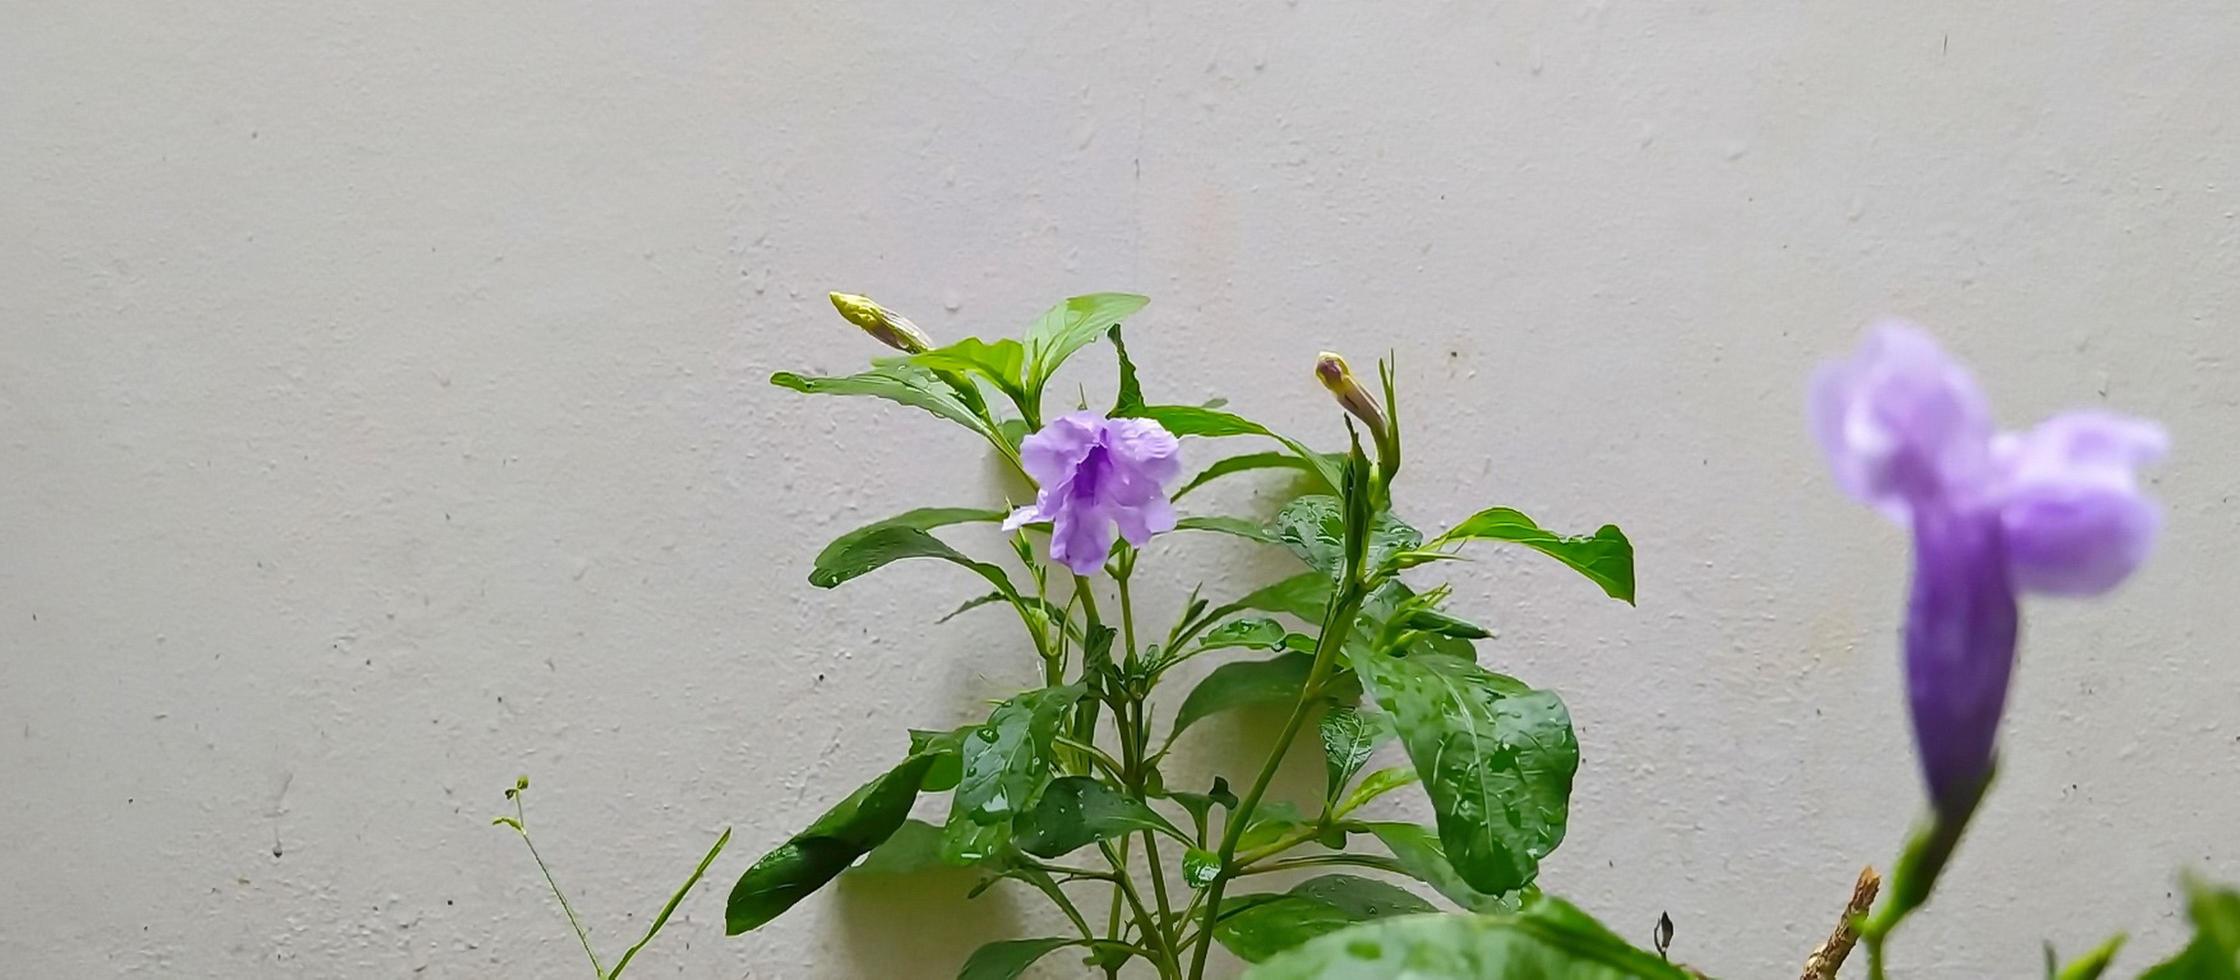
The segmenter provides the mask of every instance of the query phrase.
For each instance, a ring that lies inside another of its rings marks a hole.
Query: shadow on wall
[[[988,942],[1043,934],[1031,931],[1010,883],[999,883],[975,898],[965,898],[982,874],[972,869],[943,869],[898,875],[842,875],[831,892],[832,912],[828,917],[832,956],[820,965],[819,976],[913,977],[922,976],[953,976],[975,949]]]

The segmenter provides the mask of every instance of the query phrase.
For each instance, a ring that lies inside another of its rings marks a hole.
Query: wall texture
[[[1428,526],[1498,501],[1572,528],[1616,520],[1640,545],[1641,605],[1626,609],[1545,562],[1499,554],[1457,572],[1460,607],[1504,631],[1486,657],[1568,696],[1587,755],[1571,836],[1544,879],[1637,938],[1669,909],[1684,957],[1738,978],[1783,976],[1828,926],[1858,865],[1887,858],[1917,806],[1893,651],[1904,541],[1831,488],[1802,430],[1799,389],[1810,365],[1884,311],[1925,320],[1976,365],[2010,422],[2101,402],[2168,420],[2179,451],[2157,480],[2171,513],[2163,551],[2113,602],[2031,605],[2001,787],[1934,914],[1907,935],[1899,962],[1917,977],[2031,977],[2042,939],[2075,950],[2120,926],[2136,934],[2132,966],[2175,945],[2179,868],[2240,878],[2240,662],[2231,565],[2240,524],[2240,8],[2230,3],[1598,3],[868,4],[482,2],[142,4],[0,0],[0,876],[0,972],[31,977],[579,976],[578,953],[517,841],[487,824],[516,773],[533,775],[531,825],[600,937],[617,950],[723,825],[737,843],[640,967],[651,977],[943,977],[982,939],[1044,926],[1032,902],[1000,892],[960,907],[966,878],[838,887],[750,938],[721,938],[721,893],[746,863],[895,755],[901,726],[948,723],[1032,671],[997,614],[932,622],[974,589],[946,568],[898,566],[836,593],[805,584],[808,558],[836,532],[914,505],[997,501],[991,470],[967,442],[922,415],[772,389],[772,369],[842,370],[871,352],[824,305],[828,287],[878,295],[942,336],[1013,331],[1056,297],[1107,288],[1153,295],[1132,336],[1155,396],[1209,398],[1323,442],[1340,429],[1305,370],[1315,349],[1398,353],[1415,425],[1406,507]],[[1163,544],[1144,601],[1169,615],[1190,584],[1278,566],[1223,541]],[[1269,495],[1244,481],[1203,504],[1247,513]],[[1266,739],[1249,717],[1197,740]],[[1106,385],[1104,354],[1089,354],[1078,379]],[[1250,764],[1202,750],[1184,770]]]

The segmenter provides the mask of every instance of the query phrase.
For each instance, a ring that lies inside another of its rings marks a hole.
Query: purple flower
[[[1916,562],[1905,631],[1907,686],[1917,745],[1933,805],[1945,813],[1967,806],[1988,768],[2015,654],[2018,592],[2093,596],[2115,587],[2143,561],[2160,526],[2160,512],[2139,486],[2135,468],[2158,460],[2167,449],[2167,435],[2152,422],[2097,412],[2062,413],[2022,433],[1997,433],[1987,402],[1968,372],[1914,325],[1890,320],[1875,326],[1852,359],[1823,366],[1813,379],[1809,407],[1813,428],[1841,487],[1913,531]]]
[[[1176,517],[1163,487],[1180,473],[1179,440],[1156,422],[1132,418],[1109,418],[1085,411],[1057,417],[1022,442],[1021,455],[1026,472],[1041,486],[1035,503],[1016,510],[1003,525],[1008,531],[1038,520],[1052,522],[1050,557],[1082,575],[1095,574],[1112,551],[1116,535],[1137,546],[1175,527]]]

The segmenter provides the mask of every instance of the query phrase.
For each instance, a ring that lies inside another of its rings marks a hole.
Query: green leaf
[[[1196,475],[1173,494],[1171,499],[1178,500],[1201,486],[1223,477],[1249,471],[1280,468],[1295,470],[1311,477],[1316,481],[1307,491],[1315,493],[1332,493],[1335,489],[1322,480],[1313,464],[1294,453],[1270,451],[1229,457],[1215,462]],[[1326,465],[1335,467],[1335,461],[1326,461]]]
[[[1319,936],[1345,928],[1357,921],[1329,904],[1309,898],[1266,893],[1239,896],[1224,903],[1225,908],[1234,905],[1238,911],[1225,913],[1215,926],[1214,938],[1225,948],[1247,962],[1258,963]]]
[[[2140,976],[2140,980],[2240,980],[2240,892],[2189,877],[2186,882],[2189,899],[2189,914],[2196,930],[2194,938],[2179,954],[2151,968]]]
[[[1335,578],[1344,575],[1345,549],[1345,517],[1343,505],[1337,496],[1311,495],[1295,499],[1278,514],[1271,529],[1277,538],[1310,566],[1321,570]],[[1422,543],[1422,535],[1387,511],[1375,515],[1371,528],[1365,565],[1368,570],[1381,569],[1394,554],[1416,548]]]
[[[1392,737],[1393,733],[1388,724],[1375,717],[1349,707],[1334,707],[1324,712],[1318,727],[1325,753],[1326,773],[1326,800],[1335,800],[1380,744]]]
[[[789,372],[778,372],[771,376],[774,385],[809,394],[864,395],[882,398],[921,409],[964,426],[986,437],[994,437],[994,430],[956,391],[932,371],[909,363],[889,362],[864,373],[841,377],[809,377]]]
[[[1107,331],[1148,303],[1148,297],[1121,293],[1099,293],[1070,298],[1046,311],[1030,328],[1026,336],[1024,375],[1025,389],[1031,396],[1038,396],[1063,362],[1080,348],[1106,335]]]
[[[1003,339],[991,344],[969,337],[946,346],[911,355],[907,362],[938,372],[945,372],[984,379],[1024,409],[1026,390],[1023,379],[1024,349],[1017,340]]]
[[[1057,949],[1080,944],[1082,939],[1042,938],[994,942],[981,946],[968,959],[958,976],[959,980],[1014,980],[1036,961]]]
[[[1241,854],[1269,845],[1314,826],[1314,822],[1305,817],[1296,805],[1286,801],[1268,801],[1256,807],[1246,828],[1239,836],[1237,851]]]
[[[1393,790],[1415,783],[1420,779],[1412,764],[1385,768],[1371,773],[1334,809],[1334,815],[1340,817],[1345,816],[1378,797]]]
[[[853,864],[860,857],[890,837],[903,824],[934,757],[928,754],[913,754],[892,769],[862,786],[791,839],[760,858],[741,876],[726,901],[726,934],[736,936],[770,921]]]
[[[925,754],[933,757],[934,761],[927,770],[920,787],[922,792],[939,792],[952,789],[961,777],[961,751],[963,734],[972,730],[970,726],[952,731],[909,730],[912,755]]]
[[[1166,797],[1184,808],[1191,816],[1201,839],[1205,836],[1208,814],[1216,804],[1226,810],[1233,810],[1239,803],[1224,777],[1215,776],[1207,793],[1169,792]]]
[[[2117,934],[2069,964],[2056,970],[2056,959],[2051,943],[2046,944],[2047,974],[2049,980],[2097,980],[2103,975],[2126,940],[2124,934]]]
[[[1534,880],[1539,860],[1561,843],[1566,825],[1569,793],[1578,764],[1578,748],[1566,709],[1558,696],[1485,671],[1469,661],[1439,656],[1397,658],[1371,655],[1354,657],[1356,669],[1397,728],[1437,814],[1442,844],[1455,869],[1477,890],[1490,893],[1508,892]]]
[[[1233,604],[1238,608],[1252,609],[1287,614],[1309,622],[1319,622],[1334,589],[1328,576],[1319,572],[1307,572],[1269,585],[1246,596]]]
[[[731,828],[726,828],[681,886],[674,892],[654,918],[641,938],[624,953],[607,975],[607,980],[619,980],[627,966],[642,949],[659,934],[688,893],[697,885],[713,862],[726,847],[731,837]]]
[[[1289,894],[1323,902],[1339,909],[1356,921],[1437,911],[1432,903],[1404,889],[1384,881],[1346,874],[1329,874],[1304,881],[1289,890]]]
[[[1158,422],[1171,433],[1179,437],[1191,436],[1216,438],[1253,435],[1275,438],[1274,433],[1258,423],[1230,413],[1206,407],[1181,405],[1143,406],[1136,416]],[[1309,462],[1302,457],[1301,463]]]
[[[1033,809],[1021,815],[1014,827],[1015,840],[1025,852],[1052,859],[1097,841],[1145,830],[1165,834],[1188,845],[1191,839],[1149,807],[1088,776],[1066,776],[1051,782]]]
[[[940,852],[943,829],[920,820],[908,819],[886,840],[878,845],[845,873],[853,875],[900,875],[913,874],[946,866]]]
[[[1284,543],[1270,529],[1257,522],[1240,518],[1221,516],[1189,516],[1178,519],[1175,526],[1179,530],[1198,530],[1220,533],[1268,544]]]
[[[1185,850],[1182,863],[1184,881],[1194,890],[1206,888],[1217,875],[1221,867],[1219,855],[1201,848],[1191,847]]]
[[[1234,414],[1203,406],[1160,405],[1144,407],[1134,414],[1139,417],[1157,421],[1173,435],[1217,438],[1241,436],[1259,436],[1273,439],[1292,452],[1329,489],[1344,485],[1340,462],[1344,457],[1317,452],[1294,440],[1276,433],[1262,425]]]
[[[999,591],[985,594],[967,600],[954,610],[936,620],[936,625],[945,624],[963,613],[982,606],[1007,601],[1010,597]]]
[[[1501,540],[1522,544],[1562,561],[1601,586],[1608,595],[1632,604],[1636,600],[1632,545],[1615,525],[1605,525],[1589,536],[1560,536],[1540,528],[1531,518],[1513,509],[1498,507],[1479,512],[1437,538],[1436,545],[1471,539]]]
[[[962,737],[962,774],[952,799],[952,809],[945,832],[944,857],[954,863],[968,863],[986,858],[1008,835],[1009,824],[1017,815],[1032,809],[1049,780],[1054,736],[1066,710],[1086,693],[1080,683],[1028,692],[997,705],[986,722]]]
[[[1545,897],[1521,914],[1500,916],[1412,915],[1380,919],[1343,928],[1273,957],[1246,974],[1246,980],[1456,980],[1686,980],[1688,974],[1653,954],[1632,947],[1590,917],[1561,900]]]
[[[1206,650],[1233,648],[1274,649],[1282,645],[1286,635],[1284,628],[1274,620],[1256,617],[1225,622],[1206,631],[1199,639],[1198,646]]]
[[[1175,718],[1172,731],[1177,735],[1199,720],[1214,714],[1252,704],[1289,704],[1297,699],[1311,672],[1314,657],[1303,653],[1287,653],[1268,660],[1227,662],[1209,672],[1185,698]]]
[[[1120,325],[1114,323],[1108,335],[1115,351],[1119,367],[1118,387],[1115,404],[1109,415],[1113,417],[1132,417],[1145,406],[1136,368],[1126,349]]]
[[[1449,638],[1466,640],[1485,639],[1493,637],[1492,631],[1435,609],[1427,608],[1417,608],[1409,611],[1400,621],[1404,628],[1426,632]]]
[[[1246,895],[1227,903],[1216,926],[1215,939],[1240,958],[1256,963],[1326,933],[1360,922],[1398,915],[1434,912],[1434,905],[1392,884],[1371,879],[1342,874],[1322,876],[1300,883],[1285,894]]]
[[[1364,830],[1377,837],[1392,854],[1404,873],[1431,886],[1441,894],[1465,909],[1479,913],[1512,912],[1519,906],[1514,895],[1490,894],[1473,888],[1454,870],[1437,838],[1431,830],[1412,823],[1392,822],[1370,822],[1347,825]]]
[[[809,577],[812,584],[820,588],[831,588],[897,560],[919,557],[939,558],[975,570],[1007,596],[1016,594],[1006,574],[997,566],[971,560],[926,532],[931,528],[974,522],[992,522],[1004,519],[1001,511],[972,508],[920,508],[862,527],[840,536],[819,553]]]

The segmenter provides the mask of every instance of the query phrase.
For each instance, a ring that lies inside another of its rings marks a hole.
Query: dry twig
[[[1805,960],[1801,980],[1833,980],[1859,939],[1856,921],[1868,912],[1879,890],[1881,878],[1871,866],[1861,870],[1843,914],[1830,936]]]

